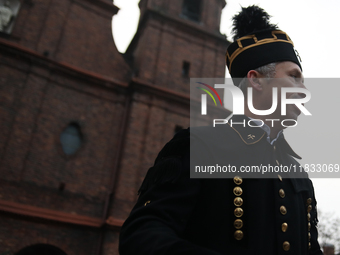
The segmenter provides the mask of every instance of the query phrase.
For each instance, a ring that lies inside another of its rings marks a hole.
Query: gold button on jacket
[[[287,210],[285,206],[280,206],[280,212],[282,215],[286,215],[287,214]]]
[[[286,240],[283,244],[283,250],[285,251],[289,251],[290,249],[290,243],[287,241]]]
[[[307,210],[308,213],[310,213],[312,209],[312,206],[310,205],[308,205]]]
[[[234,222],[234,227],[237,229],[241,229],[243,226],[243,221],[240,219],[236,219]]]
[[[243,213],[243,209],[241,208],[236,208],[234,211],[234,215],[237,217],[242,217]]]
[[[240,187],[235,187],[234,190],[234,194],[237,196],[241,196],[243,192],[242,188]]]
[[[312,198],[308,198],[306,202],[309,206],[312,202]]]
[[[279,191],[279,195],[282,199],[283,198],[285,197],[285,193],[283,189],[280,189]]]
[[[242,206],[243,202],[243,199],[240,197],[236,197],[234,200],[234,205],[237,206]]]
[[[235,176],[234,179],[234,183],[238,185],[241,185],[243,181],[241,177],[237,176]]]
[[[244,236],[242,231],[241,230],[237,230],[236,232],[235,230],[234,236],[236,240],[241,240],[243,237]]]

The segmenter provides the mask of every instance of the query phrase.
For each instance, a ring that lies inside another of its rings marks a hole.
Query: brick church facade
[[[53,255],[118,254],[119,229],[129,213],[137,198],[137,191],[148,169],[152,164],[158,152],[178,129],[189,126],[189,77],[225,77],[224,55],[229,42],[219,31],[221,12],[226,4],[225,0],[139,0],[141,15],[137,32],[125,54],[119,53],[112,39],[111,19],[119,10],[110,0],[0,0],[0,120],[0,254],[15,255],[48,254]]]

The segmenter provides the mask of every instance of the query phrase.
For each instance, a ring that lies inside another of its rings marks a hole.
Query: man
[[[218,125],[214,127],[193,128],[190,132],[186,130],[179,132],[159,153],[154,166],[150,168],[140,189],[140,196],[129,217],[122,227],[120,239],[120,251],[121,255],[146,254],[200,254],[204,255],[233,254],[322,254],[317,239],[317,222],[316,203],[312,184],[303,171],[298,177],[286,173],[276,173],[268,178],[249,178],[238,174],[229,179],[198,179],[190,178],[190,149],[203,164],[212,163],[229,164],[238,168],[242,166],[258,166],[262,165],[281,166],[293,165],[299,167],[294,158],[300,158],[290,147],[283,136],[280,121],[273,123],[264,119],[283,119],[280,113],[280,107],[268,116],[256,115],[246,107],[244,115],[233,116],[234,123],[245,123],[254,118],[253,122],[267,122],[262,128],[252,128],[241,125]],[[272,107],[272,87],[280,89],[284,87],[304,88],[301,66],[289,37],[268,22],[269,16],[265,11],[256,6],[249,6],[234,17],[235,42],[228,47],[226,58],[227,66],[235,84],[245,91],[250,86],[253,90],[253,106],[259,110],[266,110]],[[297,107],[289,106],[285,117],[295,121],[300,112]],[[305,96],[297,93],[292,93],[287,96],[293,98],[300,98]]]

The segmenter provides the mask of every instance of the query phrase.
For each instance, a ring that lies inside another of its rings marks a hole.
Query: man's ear
[[[258,72],[254,70],[250,70],[247,74],[247,76],[249,83],[252,87],[254,89],[257,91],[262,91],[261,79],[260,78],[264,77]]]

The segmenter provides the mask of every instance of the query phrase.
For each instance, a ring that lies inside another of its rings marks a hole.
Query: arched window
[[[52,245],[46,244],[34,244],[36,245],[29,246],[22,249],[18,252],[14,254],[17,255],[47,255],[45,254],[52,255],[67,255],[66,253],[57,247]]]
[[[77,123],[70,123],[63,131],[60,136],[60,141],[62,146],[63,152],[67,155],[71,155],[75,153],[81,147],[83,140],[83,136],[81,132],[80,127]]]

